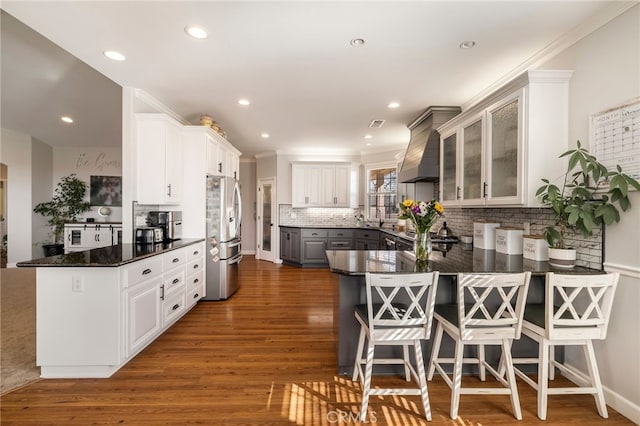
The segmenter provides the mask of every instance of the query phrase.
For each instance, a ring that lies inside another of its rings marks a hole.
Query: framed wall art
[[[122,206],[122,176],[90,176],[90,204],[93,206]]]

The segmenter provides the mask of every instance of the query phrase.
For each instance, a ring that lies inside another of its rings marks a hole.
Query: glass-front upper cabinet
[[[482,199],[484,195],[484,173],[483,166],[484,162],[483,147],[483,122],[482,117],[477,117],[468,124],[463,126],[461,131],[462,145],[462,168],[461,172],[462,178],[461,184],[462,188],[461,204],[478,204]]]
[[[522,90],[518,90],[487,110],[487,147],[486,152],[489,157],[486,163],[487,169],[486,186],[486,204],[513,204],[522,202],[522,145],[523,135]]]
[[[457,174],[457,134],[454,133],[442,138],[441,143],[441,170],[440,174],[441,178],[441,202],[446,205],[458,204],[459,190]]]

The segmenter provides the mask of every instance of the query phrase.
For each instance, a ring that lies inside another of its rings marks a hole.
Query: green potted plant
[[[45,244],[43,247],[46,256],[63,253],[63,236],[65,223],[77,221],[80,214],[90,210],[90,203],[84,199],[88,187],[86,183],[78,178],[74,173],[61,179],[58,183],[51,201],[37,204],[33,211],[42,215],[48,218],[48,224],[52,227],[51,234],[53,238],[53,244]]]
[[[561,188],[547,179],[541,179],[545,183],[535,192],[544,205],[550,207],[555,217],[555,225],[544,228],[544,237],[549,246],[549,263],[557,267],[571,268],[575,265],[576,251],[566,245],[565,237],[572,234],[580,234],[585,237],[591,236],[596,228],[604,224],[609,225],[620,221],[620,210],[625,211],[631,207],[628,192],[632,188],[640,191],[640,183],[628,175],[624,174],[622,169],[618,164],[615,171],[610,171],[577,141],[577,148],[563,153],[560,157],[568,157],[568,163]]]

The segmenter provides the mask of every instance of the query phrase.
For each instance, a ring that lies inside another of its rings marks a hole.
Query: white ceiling
[[[623,11],[626,3],[606,1],[510,1],[317,2],[221,2],[209,1],[187,2],[38,2],[2,0],[2,8],[108,78],[97,84],[87,84],[87,71],[73,71],[79,63],[67,57],[66,71],[57,68],[45,51],[53,47],[42,45],[40,51],[25,55],[6,51],[3,27],[2,84],[3,127],[9,115],[12,123],[48,123],[59,126],[60,102],[67,98],[82,99],[86,106],[66,114],[75,115],[78,127],[90,111],[94,117],[89,128],[96,137],[120,127],[110,117],[120,118],[119,95],[108,79],[120,85],[143,89],[191,123],[197,124],[201,113],[209,113],[227,132],[228,140],[248,157],[273,150],[327,153],[365,153],[406,146],[410,135],[406,126],[430,105],[464,105],[486,88],[525,69],[558,46],[593,29],[594,24]],[[4,73],[10,68],[22,78],[30,77],[30,87],[6,87]],[[200,25],[209,31],[207,40],[194,40],[183,32],[186,25]],[[37,138],[53,145],[78,145],[70,134],[54,141],[40,128]],[[128,60],[116,63],[102,56],[103,50],[120,50]],[[464,40],[475,40],[477,47],[465,51],[458,47]],[[348,42],[357,36],[367,40],[363,47],[352,47]],[[375,119],[387,120],[381,129],[369,129],[368,124]],[[38,103],[38,110],[23,109],[23,102]],[[249,108],[238,105],[240,97],[252,100]],[[401,103],[396,111],[386,108],[391,100]],[[30,112],[28,120],[16,118],[20,113]],[[36,54],[42,54],[43,64],[36,64]],[[259,137],[264,131],[272,135],[268,140]],[[367,133],[374,137],[365,141]]]

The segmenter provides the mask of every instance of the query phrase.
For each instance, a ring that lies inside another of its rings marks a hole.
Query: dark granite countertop
[[[491,250],[474,249],[471,244],[437,244],[437,248],[432,252],[427,265],[417,265],[413,253],[402,251],[378,251],[330,250],[326,252],[331,272],[343,275],[363,275],[367,272],[382,273],[397,273],[422,271],[426,272],[438,270],[441,275],[450,275],[458,273],[487,272],[516,272],[531,271],[533,275],[543,275],[547,272],[582,274],[597,274],[603,271],[576,266],[570,270],[551,267],[546,261],[540,262],[525,259],[520,255],[507,255]]]
[[[200,239],[182,239],[167,243],[162,243],[150,245],[134,244],[122,244],[78,252],[74,252],[66,254],[25,261],[16,263],[18,267],[116,267],[187,246],[204,241],[201,237]]]
[[[384,227],[360,226],[345,226],[341,227],[335,226],[300,226],[280,225],[280,228],[307,229],[328,229],[326,230],[336,229],[366,230],[379,231],[405,239],[408,241],[413,241],[415,237],[404,232],[398,232],[391,228]]]

